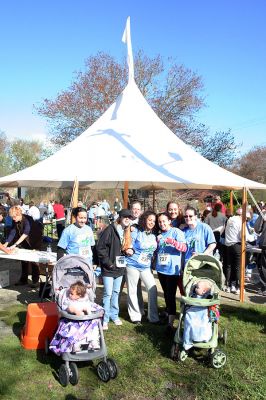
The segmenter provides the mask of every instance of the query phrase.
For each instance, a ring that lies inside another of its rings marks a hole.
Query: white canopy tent
[[[251,181],[229,172],[204,158],[183,142],[159,119],[144,98],[133,79],[131,79],[124,90],[117,99],[99,119],[77,138],[50,157],[28,168],[0,179],[0,186],[9,187],[72,187],[76,177],[80,187],[95,188],[123,188],[124,182],[128,180],[130,188],[179,189],[193,188],[216,189],[240,189],[245,186],[251,189],[266,189],[266,185]]]

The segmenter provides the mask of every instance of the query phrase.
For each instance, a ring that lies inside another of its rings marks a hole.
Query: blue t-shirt
[[[151,267],[151,262],[153,254],[157,247],[156,237],[154,234],[145,232],[146,231],[141,231],[136,228],[132,233],[131,231],[132,246],[135,252],[131,257],[126,257],[126,263],[128,267],[136,268],[140,270],[143,270]]]
[[[186,263],[193,253],[203,253],[209,245],[216,242],[213,232],[210,226],[205,223],[198,221],[195,229],[190,229],[189,227],[185,227],[183,231],[184,231],[187,246],[187,250],[185,256],[185,261]]]
[[[80,228],[74,224],[72,224],[65,228],[58,243],[58,246],[66,250],[67,254],[76,254],[85,257],[90,264],[92,263],[92,253],[91,246],[95,245],[94,235],[92,229],[87,225]]]
[[[169,230],[160,234],[157,239],[158,241],[158,247],[156,263],[156,268],[157,272],[168,275],[180,275],[182,260],[182,253],[173,246],[165,243],[165,239],[170,238],[182,243],[185,243],[185,238],[184,234],[180,229],[176,228],[170,228]]]

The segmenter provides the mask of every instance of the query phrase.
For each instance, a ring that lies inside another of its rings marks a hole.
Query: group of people
[[[167,204],[166,211],[158,214],[152,211],[142,212],[141,203],[135,200],[132,204],[130,209],[121,209],[118,213],[118,218],[107,226],[100,233],[96,245],[92,229],[87,223],[87,210],[82,207],[78,207],[72,211],[76,221],[64,230],[58,244],[58,260],[65,254],[79,254],[85,256],[89,263],[95,264],[95,256],[100,267],[103,283],[103,297],[102,301],[104,309],[103,329],[108,331],[108,325],[111,320],[116,326],[123,325],[119,315],[120,291],[125,277],[128,295],[128,312],[130,320],[135,324],[140,324],[144,313],[143,302],[140,283],[143,282],[148,294],[148,308],[147,317],[151,324],[160,324],[157,303],[157,287],[152,270],[156,269],[165,299],[168,330],[172,332],[176,311],[176,296],[177,286],[182,293],[181,275],[184,264],[192,255],[199,253],[211,254],[216,246],[216,242],[212,229],[206,224],[201,222],[197,215],[197,210],[192,207],[187,207],[183,216],[179,206],[176,202],[172,201]]]
[[[78,254],[86,258],[89,264],[100,265],[103,284],[103,297],[102,301],[104,310],[103,329],[108,331],[108,325],[110,321],[119,326],[123,324],[119,316],[119,305],[121,288],[125,281],[127,285],[128,307],[129,319],[136,324],[140,324],[144,313],[141,285],[143,282],[148,294],[148,308],[147,317],[151,324],[160,324],[157,303],[157,287],[152,270],[156,270],[164,295],[166,307],[165,314],[167,318],[169,332],[173,329],[173,325],[176,313],[176,294],[177,288],[183,294],[182,281],[182,272],[185,264],[194,254],[207,254],[211,255],[216,251],[223,262],[226,279],[226,289],[234,293],[239,293],[240,271],[241,237],[241,210],[237,210],[237,215],[229,217],[225,215],[226,210],[222,207],[220,199],[216,198],[214,206],[203,222],[194,207],[188,206],[183,213],[177,201],[169,201],[164,212],[157,214],[151,210],[143,212],[140,201],[133,202],[130,209],[120,209],[115,220],[100,231],[96,244],[94,233],[88,222],[88,210],[80,204],[72,210],[74,222],[65,228],[62,215],[61,230],[57,247],[57,260],[67,254]],[[27,214],[23,214],[21,206],[12,206],[9,212],[13,220],[12,228],[1,250],[9,252],[17,246],[29,249],[41,249],[42,239],[42,231],[40,223]],[[29,268],[32,270],[32,286],[36,287],[39,280],[38,264],[22,262],[22,274],[17,284],[26,285],[28,281]],[[254,231],[262,233],[260,237],[265,237],[266,227],[265,221],[261,217],[254,224]],[[265,247],[261,257],[265,274]],[[247,228],[247,240],[251,239],[249,228]],[[55,202],[54,212],[57,213],[56,207],[58,203]]]

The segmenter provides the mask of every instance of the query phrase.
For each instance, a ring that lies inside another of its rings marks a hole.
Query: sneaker
[[[236,294],[236,287],[233,285],[231,285],[230,291],[231,293]]]
[[[105,332],[106,331],[108,330],[108,323],[106,322],[104,322],[102,328]]]
[[[116,319],[118,320],[113,321],[116,326],[121,326],[123,324],[121,320],[120,319]]]
[[[230,287],[229,286],[225,286],[223,290],[224,292],[229,293],[230,293]]]
[[[238,295],[240,294],[240,289],[238,289],[240,288],[236,289],[235,294]]]

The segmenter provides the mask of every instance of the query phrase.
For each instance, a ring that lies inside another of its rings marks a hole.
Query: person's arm
[[[212,255],[213,252],[216,247],[216,243],[212,243],[208,245],[208,246],[203,253],[203,254],[207,254]]]
[[[13,251],[13,249],[11,248],[12,247],[8,248],[4,245],[0,243],[0,250],[7,254],[11,254]]]

